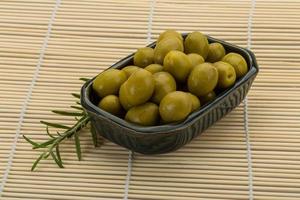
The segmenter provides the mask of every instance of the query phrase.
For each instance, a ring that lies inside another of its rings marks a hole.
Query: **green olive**
[[[190,97],[192,105],[192,111],[194,111],[201,107],[200,101],[197,96],[193,95],[192,93],[188,93]]]
[[[152,73],[152,74],[163,71],[163,66],[159,64],[151,64],[146,67],[144,69]]]
[[[184,45],[185,52],[188,54],[192,53],[196,53],[201,55],[205,60],[207,56],[209,49],[209,44],[206,36],[199,32],[193,32],[189,34],[188,35],[185,40]]]
[[[129,78],[136,70],[141,69],[139,67],[132,65],[128,65],[130,66],[127,66],[123,68],[122,67],[122,72],[123,70],[126,74],[127,78]]]
[[[192,65],[187,55],[180,51],[172,50],[166,55],[164,60],[163,67],[164,71],[166,71],[173,75],[176,80],[180,82],[185,82],[192,68]]]
[[[218,82],[218,72],[216,68],[210,63],[203,63],[194,67],[190,74],[188,78],[188,88],[190,92],[199,97],[205,95],[213,90],[216,86]]]
[[[191,53],[187,55],[189,57],[191,64],[192,62],[192,67],[194,67],[199,64],[201,64],[205,62],[202,56],[198,54],[194,53]]]
[[[155,125],[158,123],[159,119],[159,112],[158,107],[156,104],[149,102],[147,102],[147,103],[130,108],[126,114],[125,119],[127,121],[141,125],[146,126],[150,126]]]
[[[122,108],[120,102],[119,103],[119,98],[115,95],[110,95],[106,96],[99,102],[98,107],[99,107],[104,110],[114,115],[119,115],[121,111]]]
[[[225,50],[222,44],[215,42],[217,43],[213,43],[209,44],[209,52],[206,60],[207,62],[211,62],[213,63],[221,60],[225,55]]]
[[[213,65],[217,68],[219,77],[218,82],[218,88],[226,89],[227,88],[231,86],[235,83],[236,78],[236,74],[234,68],[228,63],[221,61],[214,63]]]
[[[139,67],[143,68],[153,63],[154,61],[154,49],[153,49],[149,47],[146,47],[138,49],[134,56],[134,65],[138,66]]]
[[[222,61],[226,62],[230,64],[234,67],[236,73],[236,77],[239,78],[243,76],[247,73],[248,69],[247,63],[243,57],[239,54],[235,53],[228,53],[223,57]]]
[[[175,92],[168,93],[161,101],[159,107],[159,112],[161,117],[164,122],[175,122],[183,120],[189,115],[192,109],[192,103],[189,95],[185,92],[177,91],[173,91]]]
[[[133,108],[133,105],[129,103],[128,99],[128,95],[129,96],[127,87],[126,82],[122,84],[120,88],[119,95],[119,99],[122,106],[125,110],[129,110],[132,106]]]
[[[183,38],[181,34],[174,30],[168,29],[170,30],[167,30],[160,34],[159,38],[157,39],[157,43],[158,43],[164,39],[166,38],[175,37],[181,40],[182,42],[183,40]]]
[[[155,82],[155,87],[154,92],[152,97],[152,101],[158,104],[159,104],[163,97],[169,93],[175,91],[176,91],[176,82],[172,75],[167,72],[160,72],[153,74],[153,75]]]
[[[211,91],[211,92],[203,96],[201,96],[199,97],[200,101],[202,104],[203,105],[214,100],[216,97],[216,95],[214,91]]]
[[[150,99],[152,95],[154,90],[155,82],[153,77],[151,73],[144,69],[140,68],[140,69],[133,73],[128,79],[120,88],[119,97],[122,107],[127,110],[132,107],[138,105],[142,104],[146,102]]]
[[[120,86],[126,81],[127,77],[125,73],[125,72],[122,71],[117,69],[109,69],[101,73],[97,76],[93,82],[93,87],[94,91],[99,95],[97,96],[101,97],[101,98],[111,94],[118,94]]]
[[[169,37],[171,38],[166,38],[162,40],[158,43],[157,44],[154,50],[154,62],[158,64],[162,64],[166,55],[172,50],[184,51],[183,50],[183,42],[177,38],[175,37]]]

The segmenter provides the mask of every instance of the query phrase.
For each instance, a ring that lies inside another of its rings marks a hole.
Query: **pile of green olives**
[[[133,62],[129,65],[121,69],[109,69],[99,74],[94,80],[93,85],[93,89],[100,99],[98,106],[105,111],[122,118],[129,122],[144,126],[152,126],[183,121],[189,115],[193,112],[199,110],[201,106],[213,101],[219,93],[233,86],[238,78],[242,77],[247,73],[248,69],[247,63],[241,55],[233,52],[227,52],[221,43],[209,43],[207,37],[203,34],[199,32],[193,32],[188,34],[184,40],[181,34],[173,30],[167,30],[161,33],[157,41],[155,48],[146,47],[138,49],[133,57]]]

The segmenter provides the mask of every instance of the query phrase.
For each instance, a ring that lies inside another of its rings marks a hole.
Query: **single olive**
[[[151,64],[146,67],[144,69],[152,73],[152,74],[163,71],[163,66],[159,64]]]
[[[134,106],[135,105],[130,104],[128,100],[128,96],[129,96],[127,88],[128,88],[126,84],[126,82],[122,84],[119,91],[119,99],[122,106],[125,110],[129,110],[130,108]]]
[[[236,79],[236,74],[234,69],[233,66],[228,63],[221,61],[214,63],[213,65],[217,68],[219,77],[218,82],[217,88],[225,89],[231,86],[235,83]]]
[[[199,109],[201,105],[200,101],[197,96],[193,95],[192,93],[188,93],[188,94],[190,97],[192,105],[192,112],[198,109],[198,107]]]
[[[142,104],[146,102],[150,99],[152,95],[154,90],[155,82],[153,77],[151,73],[144,69],[140,68],[130,76],[126,82],[122,84],[121,89],[120,87],[119,97],[122,107],[127,110],[132,107],[138,105]]]
[[[209,44],[206,36],[199,32],[191,32],[193,33],[189,33],[185,40],[184,45],[184,49],[186,54],[195,53],[200,54],[205,60],[207,56],[209,49]]]
[[[122,72],[123,70],[126,74],[127,78],[129,78],[136,70],[141,69],[139,67],[132,65],[128,65],[130,66],[127,66],[123,68],[122,67]]]
[[[150,126],[155,125],[158,123],[159,119],[159,110],[157,105],[153,103],[149,102],[146,103],[141,105],[135,106],[129,109],[125,116],[125,120],[130,122],[145,126]]]
[[[174,78],[179,82],[185,82],[192,68],[192,65],[188,56],[182,52],[181,51],[173,50],[166,55],[164,60],[163,67],[164,71],[166,71],[173,75]]]
[[[181,34],[174,30],[170,29],[168,30],[167,30],[160,34],[158,40],[157,38],[157,43],[158,43],[164,39],[166,38],[175,37],[182,41],[183,41],[183,38]]]
[[[93,82],[93,87],[94,91],[99,95],[97,96],[101,97],[101,98],[111,94],[118,94],[120,86],[126,81],[127,77],[125,73],[125,72],[122,71],[117,69],[109,69],[101,73],[97,76]]]
[[[104,110],[114,115],[119,115],[122,109],[119,99],[116,95],[109,95],[107,96],[106,96],[99,102],[98,107],[99,107]]]
[[[234,67],[236,73],[236,77],[239,78],[243,76],[247,73],[248,69],[247,63],[243,57],[239,54],[235,53],[228,53],[223,57],[222,61],[226,62],[230,64]]]
[[[204,63],[205,61],[201,55],[195,53],[191,53],[187,55],[189,57],[191,64],[192,62],[192,67],[195,67],[196,65]]]
[[[139,67],[143,68],[153,63],[154,61],[154,49],[153,49],[149,47],[146,47],[138,49],[134,56],[134,65],[138,66]]]
[[[155,82],[155,87],[154,92],[152,97],[152,101],[158,104],[159,104],[162,98],[166,95],[171,92],[176,91],[176,82],[172,75],[167,72],[158,72],[154,74],[153,75]]]
[[[211,92],[203,96],[201,96],[199,97],[200,101],[202,104],[203,105],[209,102],[210,102],[216,98],[216,95],[214,91],[211,91]]]
[[[213,62],[211,63],[219,61],[225,56],[225,50],[222,44],[215,42],[217,43],[213,43],[209,44],[209,51],[208,55],[206,59],[207,62]]]
[[[166,38],[160,41],[156,46],[154,50],[154,62],[158,64],[162,64],[166,55],[172,50],[184,51],[183,50],[183,42],[177,38],[175,37],[169,37],[171,38]]]
[[[205,95],[213,90],[216,86],[218,82],[218,72],[216,68],[210,63],[203,63],[194,67],[190,74],[188,78],[188,88],[190,92],[199,97]]]
[[[161,117],[163,121],[168,123],[171,122],[175,122],[183,120],[189,115],[192,109],[192,103],[189,95],[185,92],[177,91],[173,91],[175,92],[168,93],[161,101],[159,107],[159,112]]]

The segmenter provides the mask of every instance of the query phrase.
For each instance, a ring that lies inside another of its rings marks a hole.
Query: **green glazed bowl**
[[[249,90],[259,70],[254,54],[248,50],[223,41],[208,36],[209,43],[218,42],[222,44],[226,50],[226,52],[234,52],[238,53],[244,57],[249,67],[249,70],[246,75],[237,80],[233,86],[226,90],[218,94],[216,99],[209,103],[203,106],[198,110],[189,115],[182,123],[153,126],[141,126],[130,123],[103,110],[96,106],[99,100],[99,99],[92,89],[92,84],[95,77],[84,84],[81,90],[81,104],[91,118],[92,125],[101,136],[117,144],[133,151],[145,154],[154,154],[165,153],[176,150],[189,142],[228,113],[242,102]],[[133,53],[110,67],[111,68],[120,69],[133,63]],[[154,42],[147,46],[154,48],[156,43]],[[183,34],[184,39],[187,34]]]

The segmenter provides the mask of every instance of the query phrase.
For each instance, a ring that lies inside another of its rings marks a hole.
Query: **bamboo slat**
[[[296,0],[256,0],[251,22],[247,22],[254,0],[219,0],[215,1],[181,0],[80,0],[11,0],[0,2],[0,176],[1,200],[40,199],[75,200],[92,199],[104,199],[199,200],[251,199],[249,167],[246,153],[252,156],[253,199],[262,200],[295,200],[300,198],[299,136],[300,128],[300,70],[299,66],[300,40],[300,2]],[[164,155],[149,156],[134,154],[128,180],[128,151],[107,141],[99,148],[94,149],[88,129],[83,132],[81,141],[83,160],[77,161],[73,142],[69,141],[61,147],[65,168],[59,169],[51,160],[43,161],[36,172],[30,172],[31,163],[38,155],[23,138],[19,137],[14,151],[14,139],[20,127],[20,132],[38,141],[43,141],[46,137],[44,126],[38,123],[42,119],[69,124],[74,120],[52,114],[50,109],[62,109],[75,102],[69,93],[78,92],[82,83],[78,77],[92,77],[120,59],[157,38],[160,32],[171,27],[181,32],[200,31],[210,35],[244,47],[250,46],[257,58],[260,67],[260,71],[248,96],[248,122],[251,150],[247,152],[247,141],[245,133],[244,103],[189,144],[175,152]],[[40,61],[40,66],[37,76],[34,76]],[[60,3],[53,16],[56,3]],[[49,22],[51,26],[48,39]]]
[[[259,59],[261,57],[269,61],[262,61],[262,70],[254,86],[255,89],[250,93],[250,98],[255,96],[255,100],[250,102],[250,107],[257,109],[249,117],[250,127],[255,127],[255,131],[251,131],[251,138],[253,153],[254,196],[258,199],[269,199],[273,198],[290,199],[300,198],[298,178],[299,176],[298,158],[291,156],[299,153],[297,134],[300,130],[299,121],[299,114],[300,92],[298,79],[300,74],[297,52],[297,43],[300,39],[299,34],[299,25],[293,25],[289,28],[284,28],[289,20],[288,18],[281,18],[280,16],[298,9],[296,5],[294,8],[290,7],[283,7],[280,13],[273,11],[273,15],[277,15],[282,20],[276,24],[278,25],[267,28],[256,26],[260,24],[254,17],[253,29],[254,37],[259,39],[259,35],[268,32],[273,36],[264,41],[253,39],[253,49]],[[274,102],[271,106],[267,107],[262,105],[256,104],[265,100],[267,95],[274,99],[269,102]],[[260,2],[257,2],[256,13],[263,13]],[[269,88],[260,89],[259,84],[263,85],[272,84]],[[288,110],[285,105],[289,105],[295,102],[295,106]],[[272,59],[284,60],[284,62],[277,64]],[[268,20],[272,17],[265,16],[259,18],[262,20]],[[276,93],[271,91],[275,87],[281,88]],[[269,49],[268,44],[273,44]],[[299,13],[293,16],[299,17]],[[275,101],[281,99],[281,103]],[[270,130],[265,134],[264,130]],[[275,74],[274,69],[279,72]],[[264,92],[256,93],[260,90]],[[285,153],[287,157],[283,156]]]
[[[16,36],[14,31],[7,31],[3,34],[3,30],[6,30],[7,26],[15,24],[16,23],[6,24],[2,24],[2,17],[5,13],[0,12],[0,33],[1,31],[0,38],[4,38],[8,41],[13,38],[18,40],[18,45],[25,47],[20,50],[12,45],[8,42],[1,43],[0,54],[1,76],[1,80],[6,80],[6,82],[0,82],[1,89],[0,102],[0,119],[1,123],[0,128],[1,132],[0,143],[0,181],[4,176],[12,146],[18,124],[23,103],[34,72],[41,46],[47,29],[47,25],[50,17],[50,11],[54,3],[50,1],[45,1],[42,6],[47,10],[39,15],[32,14],[33,17],[42,17],[39,21],[40,25],[38,27],[30,21],[26,15],[19,13],[15,22],[23,20],[22,21],[32,24],[32,30],[22,30],[23,34],[29,34],[37,28],[44,33],[36,37],[26,37]],[[29,79],[17,79],[14,75],[19,73],[14,69],[19,67],[22,69],[22,74],[29,74]],[[16,88],[17,86],[20,92],[11,94],[8,88]],[[42,4],[33,4],[31,7],[32,10],[38,10],[37,6]],[[14,108],[9,108],[7,107],[11,102],[14,106]],[[14,10],[14,7],[5,10],[8,12]],[[16,24],[17,27],[21,29],[25,27]],[[17,6],[21,5],[16,2],[12,2]],[[27,43],[29,39],[32,43]],[[0,7],[2,10],[2,1]],[[11,62],[17,62],[12,65]],[[31,45],[33,42],[35,45]]]

